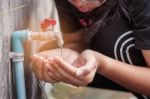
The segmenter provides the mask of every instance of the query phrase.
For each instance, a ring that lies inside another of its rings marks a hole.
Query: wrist
[[[111,69],[113,62],[114,61],[110,58],[102,54],[95,51],[95,55],[97,62],[97,66],[98,70],[97,68],[97,73],[104,75],[108,73]]]

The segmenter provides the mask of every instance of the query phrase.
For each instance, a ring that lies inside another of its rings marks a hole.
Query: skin
[[[52,83],[64,82],[70,84],[77,86],[85,86],[90,83],[93,79],[96,72],[108,78],[125,87],[135,92],[147,95],[149,95],[150,89],[150,78],[149,80],[150,74],[150,70],[149,65],[150,67],[150,62],[148,61],[150,58],[150,51],[148,50],[142,50],[143,55],[147,63],[147,67],[139,67],[121,62],[114,59],[108,57],[100,53],[90,50],[85,50],[80,54],[79,55],[76,51],[72,50],[66,48],[66,49],[63,50],[63,58],[57,55],[52,55],[50,58],[46,57],[47,53],[50,54],[56,54],[60,53],[60,50],[55,50],[52,52],[43,52],[43,54],[40,53],[35,56],[32,57],[33,69],[33,70],[38,78],[45,81]],[[73,43],[72,44],[71,48],[74,44],[74,48],[78,47],[79,49],[79,44]],[[68,59],[68,54],[70,59],[71,56],[73,58],[70,60],[66,60]],[[67,47],[69,47],[68,44]],[[124,71],[119,71],[122,70]]]
[[[98,7],[104,3],[105,3],[105,0],[104,1],[99,3],[99,1],[97,2],[98,1],[94,2],[87,3],[81,2],[81,0],[68,0],[71,4],[75,6],[80,12],[82,12],[86,13],[91,11]]]
[[[47,57],[47,53],[50,54],[59,54],[58,50],[53,49],[53,52],[43,52],[42,56],[40,53],[32,57],[33,69],[33,70],[38,78],[45,81],[52,83],[63,82],[77,86],[85,86],[90,83],[93,79],[96,72],[99,74],[104,76],[123,86],[128,89],[138,93],[148,95],[150,96],[150,68],[150,50],[141,50],[145,59],[147,66],[141,67],[128,64],[119,61],[111,58],[100,53],[95,51],[89,50],[84,50],[82,43],[79,42],[81,37],[80,33],[74,33],[72,34],[68,34],[64,36],[65,40],[65,42],[69,41],[70,43],[65,44],[66,49],[63,50],[63,57],[57,56],[59,55],[54,55]],[[69,54],[69,59],[72,57],[71,59],[72,60],[68,60],[68,56]],[[78,51],[71,50],[69,49],[74,49]],[[70,38],[74,38],[73,40]]]

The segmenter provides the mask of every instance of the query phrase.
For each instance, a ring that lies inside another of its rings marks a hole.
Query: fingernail
[[[77,70],[76,72],[76,76],[82,76],[83,75],[83,71],[81,70]]]

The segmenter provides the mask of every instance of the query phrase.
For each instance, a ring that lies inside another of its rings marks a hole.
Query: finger
[[[53,58],[53,62],[54,62],[59,66],[60,66],[61,69],[64,69],[62,70],[68,73],[68,74],[75,75],[77,68],[76,68],[72,65],[63,60],[61,57],[56,56],[56,57]]]
[[[37,59],[37,60],[35,64],[36,65],[35,69],[35,73],[37,77],[41,80],[42,80],[42,76],[43,68],[43,60],[45,60],[41,57],[40,57],[38,58]]]
[[[32,70],[35,71],[35,66],[36,68],[35,62],[36,64],[37,56],[35,55],[31,57],[31,62]]]
[[[44,81],[52,84],[56,82],[57,81],[53,81],[55,80],[47,74],[49,76],[46,77],[45,75],[43,79]]]
[[[58,77],[51,72],[48,71],[47,73],[49,78],[51,78],[53,81],[53,83],[57,83],[60,82],[60,78],[59,80]]]
[[[58,82],[52,74],[50,71],[50,74],[48,74],[48,70],[44,65],[43,67],[43,80],[47,82],[54,83]]]
[[[87,75],[96,68],[97,68],[97,66],[95,58],[92,58],[86,61],[88,62],[83,66],[79,68],[78,69],[76,72],[76,76],[79,77],[81,77]]]
[[[77,58],[73,63],[74,66],[79,68],[80,67],[84,65],[85,65],[85,59],[81,56]]]
[[[58,66],[59,67],[55,62],[55,65],[52,57],[47,58],[50,60],[45,62],[45,67],[49,68],[48,69],[48,74],[52,75],[53,73],[53,77],[58,81],[62,81],[62,75],[59,71],[61,70],[58,70]]]
[[[63,81],[68,80],[68,78],[71,78],[66,75],[70,75],[62,69],[60,65],[56,64],[58,63],[54,61],[50,63],[52,63],[52,66],[55,70],[54,75],[55,73],[58,77],[59,75],[60,80]]]
[[[32,57],[31,55],[31,61],[34,62],[38,56],[37,55],[33,55]]]
[[[80,82],[80,80],[76,78],[76,75],[75,74],[71,74],[68,72],[64,71],[64,69],[62,69],[60,65],[56,64],[58,63],[54,61],[53,64],[54,67],[57,68],[57,71],[61,77],[61,81],[65,83],[72,84],[79,84]],[[65,65],[66,65],[66,64],[65,63]]]
[[[56,68],[49,63],[48,62],[47,60],[44,64],[44,67],[47,68],[46,74],[47,73],[48,73],[47,76],[49,76],[49,71],[51,76],[53,75],[53,77],[57,82],[60,81],[60,77],[58,73],[57,72],[57,68]]]

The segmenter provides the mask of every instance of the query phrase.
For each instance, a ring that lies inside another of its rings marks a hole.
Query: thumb
[[[30,56],[30,61],[33,62],[39,57],[36,55],[32,55],[34,56]]]
[[[80,67],[84,66],[86,64],[86,60],[81,57],[78,57],[73,63],[74,66],[79,68]]]
[[[77,77],[81,77],[87,75],[97,68],[97,64],[95,59],[92,59],[83,66],[77,69],[76,74]]]

